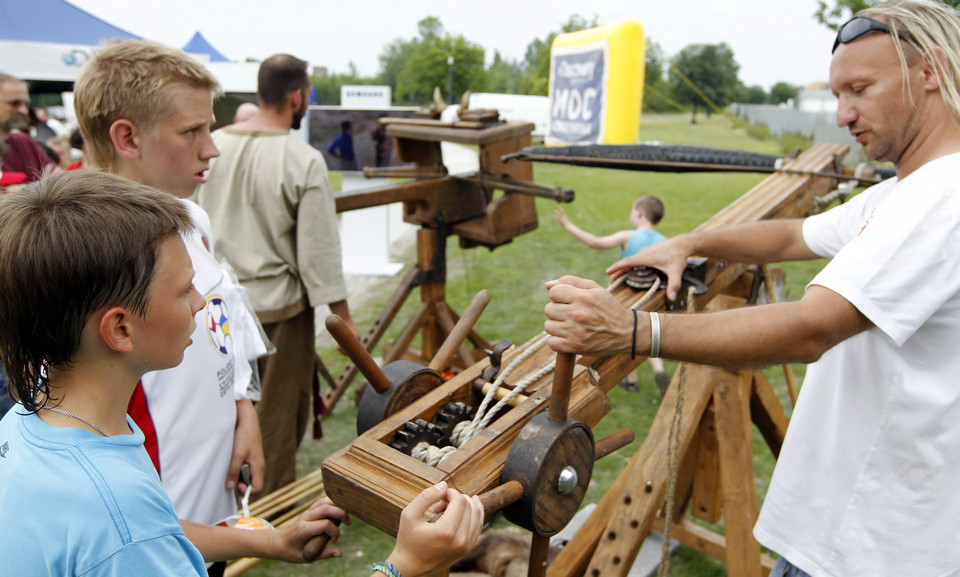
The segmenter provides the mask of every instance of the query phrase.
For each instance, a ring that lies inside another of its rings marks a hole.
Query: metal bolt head
[[[571,466],[566,466],[561,471],[558,480],[557,488],[559,493],[565,495],[574,491],[578,485],[579,477],[575,468]]]

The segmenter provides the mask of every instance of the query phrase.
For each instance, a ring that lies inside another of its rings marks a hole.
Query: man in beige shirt
[[[215,249],[218,257],[225,257],[232,265],[271,341],[276,345],[277,353],[260,364],[263,397],[258,406],[267,463],[264,491],[269,493],[295,480],[295,453],[309,422],[312,385],[317,380],[314,323],[314,307],[325,304],[344,319],[359,337],[347,304],[335,207],[327,169],[321,153],[289,132],[298,128],[307,109],[310,85],[305,62],[289,55],[282,54],[269,57],[260,67],[258,79],[259,112],[249,120],[225,128],[212,135],[221,155],[212,161],[207,183],[198,187],[194,199],[210,213],[215,238],[220,239]]]

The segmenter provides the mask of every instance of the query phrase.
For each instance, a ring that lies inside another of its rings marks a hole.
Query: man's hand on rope
[[[606,290],[593,281],[569,275],[545,283],[552,302],[546,304],[544,331],[550,335],[548,345],[555,351],[602,356],[630,352],[633,335],[633,315]],[[639,331],[645,335],[650,331],[646,323],[647,331]],[[648,343],[648,338],[642,341]]]
[[[672,301],[676,300],[681,284],[682,275],[687,265],[687,258],[694,255],[690,245],[687,241],[687,235],[681,235],[663,241],[655,245],[646,248],[631,256],[621,259],[610,266],[606,271],[610,278],[611,282],[628,273],[635,267],[644,266],[655,268],[665,272],[668,278],[666,288],[668,300]]]

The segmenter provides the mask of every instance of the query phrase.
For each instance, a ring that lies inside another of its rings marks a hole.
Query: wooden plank
[[[445,302],[445,284],[446,272],[444,268],[437,269],[436,256],[445,249],[439,244],[447,242],[436,229],[421,228],[417,232],[417,261],[419,270],[432,272],[420,286],[420,293],[421,301],[427,308],[420,330],[421,338],[421,354],[427,363],[436,353],[445,339],[445,334],[439,324],[437,305]]]
[[[776,458],[778,457],[789,423],[783,407],[772,388],[764,373],[759,370],[754,370],[753,385],[750,400],[750,407],[752,419]]]
[[[670,517],[675,523],[682,520],[691,501],[694,481],[698,473],[698,460],[701,431],[699,425],[691,440],[689,449],[682,456],[677,477],[673,510]],[[666,512],[662,511],[660,517],[666,516]]]
[[[766,289],[766,293],[768,302],[773,303],[779,302],[776,287],[778,281],[783,284],[785,276],[783,269],[771,269],[766,265],[762,265],[761,269],[763,276],[763,283]],[[782,365],[784,376],[792,405],[796,406],[798,395],[798,389],[792,364],[786,363]]]
[[[672,538],[683,544],[722,562],[725,562],[727,544],[724,536],[687,520],[677,525],[673,525],[671,532]],[[763,575],[768,575],[772,570],[777,560],[768,555],[761,554],[761,564]],[[663,532],[664,520],[657,518],[652,527],[658,531]]]
[[[724,526],[727,542],[726,561],[728,574],[746,577],[761,577],[759,544],[753,537],[752,530],[757,518],[750,432],[750,421],[747,407],[752,379],[752,371],[736,373],[726,370],[720,370],[713,396],[716,412],[717,439],[720,461],[720,480],[723,490],[724,512]]]
[[[604,512],[608,521],[602,529],[602,535],[596,535],[596,549],[588,565],[587,574],[607,576],[626,575],[649,530],[656,512],[661,506],[667,483],[668,448],[670,424],[677,405],[678,389],[684,387],[684,401],[681,414],[680,455],[685,453],[695,432],[702,413],[712,394],[716,368],[684,363],[682,372],[667,391],[645,441],[632,460],[637,463],[629,482],[624,488],[614,509]]]
[[[348,508],[351,514],[387,533],[395,536],[398,528],[400,514],[403,508],[424,489],[446,478],[443,472],[409,457],[401,460],[396,456],[407,457],[383,443],[361,436],[336,458],[329,458],[324,461],[323,470],[324,483],[328,496],[341,507]]]
[[[432,142],[452,142],[477,146],[523,134],[531,134],[536,126],[528,122],[505,122],[493,125],[488,128],[476,130],[463,129],[441,126],[391,124],[387,126],[387,135],[396,138]]]
[[[711,523],[717,522],[720,518],[722,510],[722,498],[716,426],[716,416],[714,404],[712,400],[704,411],[699,428],[699,438],[697,469],[690,506],[690,512],[698,518]]]
[[[631,460],[625,468],[610,486],[588,518],[577,532],[575,538],[567,543],[547,569],[546,577],[579,577],[584,574],[598,542],[613,511],[619,506],[621,495],[628,484],[632,482],[634,469],[639,467],[639,461]]]
[[[451,122],[422,118],[387,117],[379,120],[381,124],[390,125],[402,124],[405,125],[415,125],[432,127],[453,128],[480,129],[486,127],[485,123],[477,121],[459,121]]]
[[[354,190],[338,193],[335,197],[336,213],[344,212],[399,202],[406,202],[417,201],[434,191],[439,190],[451,193],[456,190],[457,182],[453,177],[448,176],[427,180],[418,180],[402,183],[393,183],[381,186],[358,190]]]

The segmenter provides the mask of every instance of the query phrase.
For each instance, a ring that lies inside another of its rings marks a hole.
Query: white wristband
[[[661,334],[659,316],[657,312],[650,312],[651,332],[651,347],[649,357],[651,358],[655,358],[659,357],[660,345],[660,338]]]

